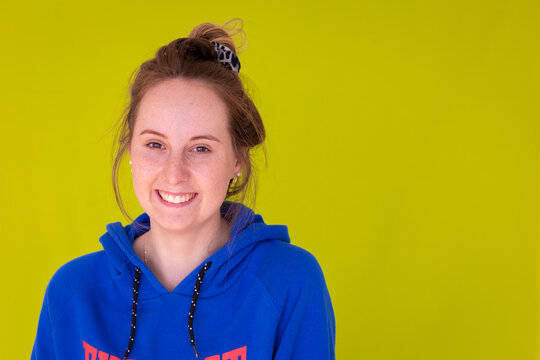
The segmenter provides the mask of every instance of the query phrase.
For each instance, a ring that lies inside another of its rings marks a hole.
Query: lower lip
[[[177,204],[168,202],[162,199],[160,195],[159,194],[158,190],[155,190],[155,193],[159,201],[163,204],[169,207],[177,208],[186,206],[190,204],[198,197],[198,193],[197,193],[188,201],[180,203]]]

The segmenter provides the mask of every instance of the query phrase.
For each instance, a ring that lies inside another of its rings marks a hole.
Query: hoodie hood
[[[193,295],[193,287],[196,282],[198,274],[206,263],[211,262],[211,266],[205,273],[205,284],[201,289],[200,297],[207,297],[214,296],[224,291],[241,276],[242,271],[247,265],[246,259],[254,248],[261,242],[276,240],[291,243],[286,225],[269,225],[265,224],[262,217],[243,204],[226,201],[222,205],[220,211],[223,218],[231,206],[237,207],[238,215],[231,226],[231,237],[228,242],[210,256],[185,277],[181,282],[172,292],[189,296]],[[138,257],[133,248],[134,239],[150,229],[150,218],[145,212],[137,217],[133,223],[124,226],[119,222],[106,225],[107,232],[101,236],[100,241],[115,271],[119,274],[127,272],[134,276],[136,266],[142,271],[139,299],[149,298],[170,292],[161,284],[146,265],[143,260]]]

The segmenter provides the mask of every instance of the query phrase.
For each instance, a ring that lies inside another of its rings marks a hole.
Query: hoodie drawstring
[[[212,262],[208,262],[201,268],[197,277],[196,283],[194,287],[194,292],[192,298],[191,305],[188,317],[188,325],[191,344],[194,350],[196,358],[199,358],[195,345],[195,342],[193,328],[193,318],[196,302],[198,298],[199,290],[202,283],[202,280],[207,270],[212,264]]]
[[[138,267],[135,267],[135,275],[133,287],[132,315],[131,328],[130,337],[128,345],[123,360],[127,360],[127,358],[132,348],[135,334],[136,324],[136,318],[137,304],[138,292],[139,282],[141,271]]]
[[[213,262],[207,262],[200,270],[198,274],[192,298],[190,310],[188,316],[188,324],[190,341],[195,353],[196,358],[200,358],[195,346],[195,341],[193,329],[193,323],[195,306],[197,301],[200,288],[205,272],[209,269]],[[123,360],[126,360],[130,353],[133,345],[135,335],[137,310],[137,303],[139,282],[141,271],[138,267],[135,267],[135,275],[133,287],[132,315],[131,330],[129,342]]]

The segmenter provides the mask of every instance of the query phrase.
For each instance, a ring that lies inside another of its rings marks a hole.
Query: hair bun
[[[178,40],[176,47],[176,55],[181,59],[189,59],[187,58],[198,60],[215,60],[216,55],[213,44],[207,40],[202,38],[183,38]]]
[[[208,22],[197,25],[190,33],[188,37],[191,38],[202,38],[207,40],[210,42],[216,42],[227,47],[238,55],[238,51],[247,44],[246,36],[243,30],[243,21],[239,18],[235,18],[225,22],[222,26],[214,23]],[[239,39],[239,48],[235,43],[232,37]]]

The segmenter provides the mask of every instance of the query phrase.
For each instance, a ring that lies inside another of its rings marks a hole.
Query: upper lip
[[[194,192],[172,192],[160,189],[158,189],[159,192],[163,192],[170,195],[175,196],[179,196],[195,194]]]

